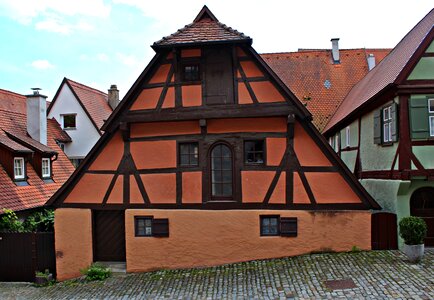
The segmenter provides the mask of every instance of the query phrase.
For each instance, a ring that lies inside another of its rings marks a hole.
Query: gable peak
[[[193,23],[196,23],[204,19],[209,19],[213,21],[218,22],[218,20],[215,16],[209,9],[205,4],[199,13],[193,21]]]

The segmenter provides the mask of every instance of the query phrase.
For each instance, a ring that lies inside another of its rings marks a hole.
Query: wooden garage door
[[[415,191],[411,197],[410,204],[410,212],[412,216],[416,216],[420,217],[424,219],[428,227],[427,236],[425,240],[425,246],[434,247],[434,188],[430,187],[425,187],[419,189]]]
[[[125,222],[124,211],[94,211],[93,214],[94,229],[93,233],[94,241],[94,261],[126,261],[125,246]]]

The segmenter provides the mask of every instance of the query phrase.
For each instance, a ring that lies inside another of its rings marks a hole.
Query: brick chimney
[[[117,85],[114,84],[113,83],[108,91],[108,103],[113,110],[114,110],[119,103],[119,90],[117,89]]]
[[[41,95],[39,92],[40,88],[32,88],[33,94],[26,96],[27,118],[27,131],[30,136],[35,140],[47,146],[47,105],[46,100],[47,96]]]
[[[369,54],[367,58],[368,68],[369,71],[373,69],[376,65],[375,58],[374,54],[370,53],[372,54]]]
[[[340,63],[339,46],[339,38],[333,38],[331,39],[332,45],[332,55],[333,61],[335,64],[339,64]]]

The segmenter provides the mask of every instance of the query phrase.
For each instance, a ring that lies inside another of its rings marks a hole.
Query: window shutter
[[[283,236],[292,237],[296,237],[297,235],[297,218],[291,217],[293,218],[282,218],[284,217],[280,218],[280,235]]]
[[[159,237],[169,237],[169,223],[168,219],[153,219],[152,222],[152,236]]]
[[[427,98],[424,96],[413,96],[410,100],[410,114],[411,136],[412,139],[427,139],[429,136],[428,110]]]
[[[392,103],[391,108],[391,119],[392,117],[391,126],[391,132],[392,142],[397,142],[398,140],[398,119],[399,121],[398,114],[398,106],[396,103]]]
[[[381,131],[382,133],[381,119],[382,115],[381,110],[377,110],[375,111],[374,112],[374,144],[381,144],[382,140],[382,136]]]

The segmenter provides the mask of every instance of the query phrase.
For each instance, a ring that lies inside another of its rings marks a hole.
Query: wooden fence
[[[35,272],[38,271],[44,272],[47,268],[55,276],[55,260],[54,237],[54,233],[50,232],[22,233],[4,233],[0,232],[0,281],[23,281],[32,282],[35,278]]]

